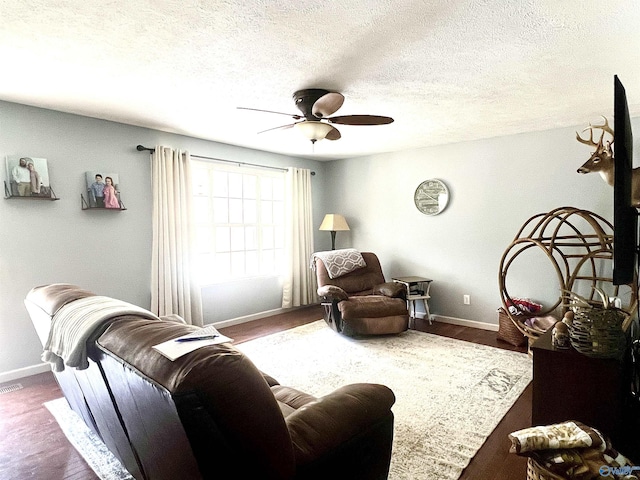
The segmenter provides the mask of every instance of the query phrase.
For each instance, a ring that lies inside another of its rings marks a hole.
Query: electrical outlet
[[[466,305],[470,305],[470,295],[463,295],[463,303]]]

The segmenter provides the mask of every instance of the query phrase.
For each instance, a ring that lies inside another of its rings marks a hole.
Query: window
[[[284,248],[284,201],[285,175],[282,171],[231,166],[193,160],[192,167],[196,248],[198,259],[197,265],[200,281],[204,284],[262,275],[280,275]]]

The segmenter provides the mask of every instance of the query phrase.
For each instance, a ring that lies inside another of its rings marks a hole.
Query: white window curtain
[[[194,279],[192,264],[194,259],[191,213],[192,201],[190,163],[190,156],[188,152],[157,145],[151,157],[152,170],[153,220],[151,310],[159,316],[177,314],[184,318],[187,323],[202,326],[203,324],[201,293],[200,287]]]
[[[282,307],[286,308],[311,304],[317,302],[316,285],[316,279],[310,267],[310,259],[313,252],[314,234],[312,214],[311,171],[307,169],[289,168],[286,177],[286,211],[285,256],[287,263],[284,274],[283,294]]]

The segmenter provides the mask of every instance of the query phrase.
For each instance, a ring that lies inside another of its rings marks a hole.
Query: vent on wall
[[[0,387],[0,395],[16,391],[21,389],[24,387],[20,384],[18,383],[16,384],[9,385],[2,387]]]

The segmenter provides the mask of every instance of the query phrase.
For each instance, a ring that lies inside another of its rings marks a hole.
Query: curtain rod
[[[262,168],[273,169],[283,171],[287,171],[287,168],[276,167],[245,162],[234,161],[212,157],[196,155],[191,154],[191,157],[209,160],[234,164],[239,165],[244,165],[257,167]],[[143,145],[137,145],[136,149],[139,151],[148,151],[151,153],[155,153],[155,148],[144,147]],[[313,177],[316,173],[312,170],[311,174]]]

